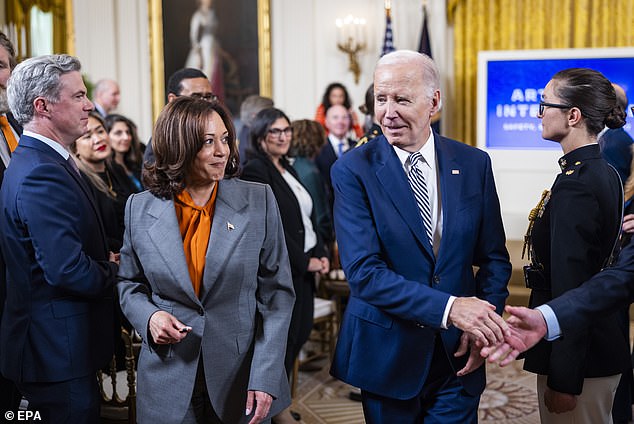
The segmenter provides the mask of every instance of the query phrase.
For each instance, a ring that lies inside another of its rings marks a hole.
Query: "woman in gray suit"
[[[275,198],[269,186],[237,180],[238,160],[234,129],[227,110],[218,103],[182,97],[167,105],[157,120],[152,140],[156,162],[145,170],[143,182],[148,191],[131,196],[126,205],[124,244],[122,249],[118,288],[123,312],[143,338],[138,365],[138,423],[257,423],[265,421],[290,404],[290,395],[283,361],[294,295],[284,235]]]

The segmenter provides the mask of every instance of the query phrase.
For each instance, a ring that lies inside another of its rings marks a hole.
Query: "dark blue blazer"
[[[490,159],[486,153],[458,142],[434,134],[443,214],[443,233],[437,259],[426,237],[422,220],[402,165],[393,149],[384,136],[351,151],[335,162],[331,171],[335,196],[334,217],[341,261],[350,286],[351,295],[342,323],[331,371],[334,376],[361,389],[389,398],[410,399],[420,394],[431,366],[435,337],[440,336],[455,372],[466,364],[466,357],[455,359],[452,354],[457,350],[461,332],[453,327],[446,330],[440,328],[445,307],[450,296],[476,296],[493,304],[500,314],[508,294],[507,285],[511,270]],[[482,393],[485,385],[484,366],[460,380],[470,394]],[[473,265],[479,267],[474,275]]]
[[[328,138],[326,138],[325,144],[324,144],[315,158],[315,163],[322,175],[324,181],[329,191],[332,191],[331,172],[331,168],[332,166],[338,158],[338,157]],[[352,149],[355,145],[355,141],[347,138],[348,149]],[[346,153],[350,150],[347,150],[343,153]]]
[[[18,382],[58,382],[89,375],[108,362],[112,355],[113,290],[117,269],[116,265],[108,261],[108,253],[102,225],[87,185],[59,154],[40,141],[23,135],[7,169],[0,194],[1,213],[3,218],[0,222],[0,245],[7,267],[6,299],[0,331],[0,343],[2,350],[0,364],[3,376]]]
[[[596,274],[590,279],[579,287],[565,293],[547,303],[554,311],[560,325],[563,337],[570,333],[576,334],[580,331],[586,331],[586,327],[597,318],[611,315],[634,302],[634,243],[630,242],[620,253],[616,263]]]
[[[630,175],[630,171],[633,154],[632,150],[634,141],[630,135],[622,128],[616,129],[609,129],[603,134],[599,140],[602,155],[605,160],[617,170],[624,185]]]

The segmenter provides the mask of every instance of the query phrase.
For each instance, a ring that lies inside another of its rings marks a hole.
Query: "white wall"
[[[355,107],[363,102],[365,91],[371,82],[374,65],[380,54],[385,28],[383,0],[271,0],[273,97],[277,105],[288,113],[293,119],[312,118],[326,86],[334,80],[347,85]],[[104,77],[117,80],[121,87],[121,102],[117,111],[128,116],[137,123],[142,140],[148,140],[152,127],[148,15],[148,0],[101,0],[97,2],[82,0],[73,0],[76,54],[82,62],[84,71],[93,83]],[[353,75],[348,70],[348,56],[337,49],[335,20],[348,14],[366,18],[368,43],[367,49],[360,55],[362,73],[359,83],[355,85]],[[421,0],[400,0],[393,2],[392,15],[395,47],[417,50],[422,22]],[[430,0],[427,7],[433,54],[443,75],[452,75],[451,53],[447,48],[447,39],[445,1]]]
[[[365,92],[371,82],[374,65],[380,54],[385,30],[385,15],[382,0],[271,0],[271,10],[273,65],[273,95],[276,105],[285,110],[292,119],[312,118],[327,85],[335,81],[343,83],[348,89],[355,107],[363,103]],[[359,83],[355,84],[353,75],[348,70],[348,56],[336,48],[336,32],[335,19],[349,14],[365,18],[367,22],[367,48],[359,57],[362,72]],[[402,0],[393,2],[392,17],[395,46],[400,49],[417,49],[422,25],[422,4],[420,0]],[[445,46],[447,36],[445,2],[440,0],[428,1],[428,22],[431,32],[432,52],[443,74],[451,67],[448,63],[451,56]]]
[[[97,1],[73,0],[76,55],[82,63],[83,71],[94,84],[101,78],[110,78],[118,81],[121,91],[121,101],[116,112],[126,115],[136,123],[139,129],[139,135],[144,142],[150,137],[152,124],[150,78],[149,43],[147,0],[103,0]]]

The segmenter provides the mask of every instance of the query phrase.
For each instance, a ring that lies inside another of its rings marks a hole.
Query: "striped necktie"
[[[8,146],[11,152],[13,152],[17,146],[18,142],[11,128],[7,118],[5,115],[0,115],[0,124],[1,130],[6,140]]]
[[[419,152],[414,152],[409,155],[410,168],[407,176],[418,206],[419,211],[424,223],[426,234],[431,245],[433,246],[432,221],[431,206],[424,174],[417,166],[419,161],[424,162],[424,160]]]

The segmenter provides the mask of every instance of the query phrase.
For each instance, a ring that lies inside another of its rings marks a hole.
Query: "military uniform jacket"
[[[551,195],[542,216],[535,221],[532,236],[534,253],[537,259],[544,267],[544,274],[551,290],[532,290],[530,300],[530,307],[538,306],[582,284],[595,274],[600,271],[611,252],[621,221],[620,201],[620,182],[616,171],[602,159],[599,146],[592,144],[577,149],[562,157],[559,162],[563,172],[557,176],[551,190]],[[596,319],[589,325],[584,325],[574,332],[566,333],[563,338],[550,342],[542,341],[527,353],[524,368],[529,371],[548,376],[548,387],[559,392],[578,394],[582,392],[584,378],[609,376],[622,373],[628,366],[628,343],[619,328],[616,315],[612,314]]]

